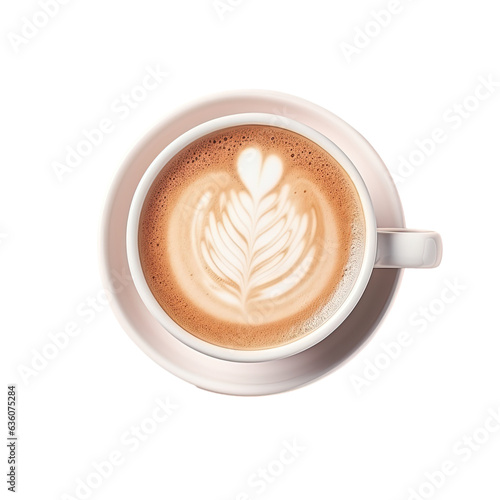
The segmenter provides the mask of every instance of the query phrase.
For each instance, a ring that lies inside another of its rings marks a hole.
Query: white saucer
[[[360,349],[375,331],[392,303],[403,272],[397,269],[375,269],[363,296],[351,314],[335,332],[312,348],[285,359],[256,363],[235,363],[205,356],[184,345],[160,326],[145,307],[132,283],[112,295],[111,307],[125,330],[135,343],[158,364],[179,377],[206,390],[235,395],[263,395],[287,391],[309,383],[329,373]],[[141,177],[154,158],[175,138],[198,124],[224,115],[253,112],[271,113],[291,118],[306,124],[327,136],[347,154],[362,175],[372,198],[378,227],[404,227],[404,217],[399,197],[389,172],[376,152],[362,136],[342,120],[324,109],[309,102],[289,95],[268,91],[238,91],[218,95],[192,103],[161,123],[144,138],[128,156],[115,178],[107,200],[103,218],[101,249],[101,274],[106,289],[113,290],[114,273],[129,272],[126,251],[126,224],[131,200]]]

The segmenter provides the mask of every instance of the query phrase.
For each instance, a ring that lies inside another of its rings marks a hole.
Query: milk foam
[[[359,271],[363,254],[364,226],[361,205],[354,186],[340,165],[322,149],[298,134],[268,126],[241,126],[213,134],[197,141],[177,155],[163,170],[151,188],[143,210],[139,236],[141,260],[148,284],[161,306],[183,328],[199,338],[215,344],[238,349],[260,349],[285,344],[311,332],[326,321],[341,305],[350,291]]]

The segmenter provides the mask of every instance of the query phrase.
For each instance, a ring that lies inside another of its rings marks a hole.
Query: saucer
[[[167,370],[188,382],[206,390],[233,395],[264,395],[287,391],[307,384],[333,371],[358,351],[374,333],[393,301],[402,275],[401,269],[375,269],[362,297],[352,312],[336,331],[311,348],[287,358],[255,363],[239,363],[213,358],[198,352],[180,342],[163,328],[148,311],[132,282],[118,291],[113,291],[116,272],[122,275],[129,272],[126,250],[126,227],[129,209],[136,188],[145,171],[159,153],[173,140],[188,130],[206,121],[226,115],[255,112],[278,114],[276,126],[279,126],[279,116],[296,120],[310,126],[329,138],[351,159],[363,178],[372,199],[378,227],[405,227],[403,211],[397,191],[388,170],[376,152],[362,136],[337,116],[320,107],[300,98],[276,92],[251,90],[222,93],[190,104],[169,117],[149,133],[130,153],[114,179],[104,210],[101,238],[101,273],[105,289],[110,291],[112,310],[131,339],[151,358]]]

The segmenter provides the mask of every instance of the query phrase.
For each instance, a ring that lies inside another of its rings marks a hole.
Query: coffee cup
[[[171,142],[153,161],[142,178],[133,197],[127,224],[127,257],[135,287],[148,310],[167,332],[188,346],[206,355],[234,362],[259,362],[288,357],[310,348],[333,333],[355,309],[375,268],[431,268],[439,265],[442,253],[441,237],[435,232],[397,228],[378,228],[370,195],[355,165],[339,147],[318,131],[298,121],[267,113],[242,113],[217,118],[198,125]]]

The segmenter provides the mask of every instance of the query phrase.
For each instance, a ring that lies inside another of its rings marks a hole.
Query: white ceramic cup
[[[311,347],[333,333],[352,311],[362,296],[374,268],[431,268],[439,265],[442,253],[442,243],[439,235],[432,231],[411,230],[403,228],[377,228],[372,201],[362,178],[350,159],[329,139],[309,126],[283,116],[261,113],[243,113],[222,117],[206,122],[191,129],[170,143],[153,161],[142,178],[136,190],[131,205],[127,225],[127,255],[132,278],[138,292],[145,305],[158,322],[171,334],[186,345],[209,356],[236,362],[262,362],[294,355]],[[360,270],[354,285],[342,304],[324,324],[309,334],[285,345],[266,349],[252,350],[240,350],[221,347],[202,340],[188,332],[170,318],[153,296],[144,276],[139,255],[138,238],[140,217],[144,201],[155,178],[163,168],[174,156],[191,143],[204,136],[215,131],[239,125],[268,125],[285,129],[300,134],[317,144],[337,160],[350,177],[357,191],[363,207],[365,226],[364,255]]]

